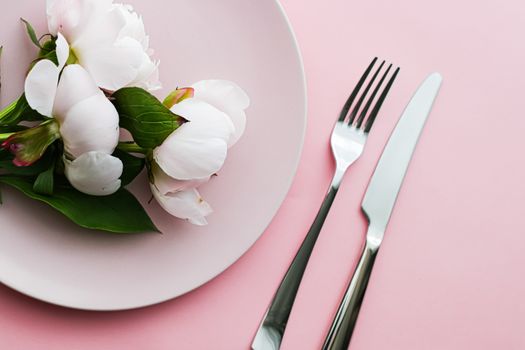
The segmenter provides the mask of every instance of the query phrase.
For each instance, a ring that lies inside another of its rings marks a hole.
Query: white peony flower
[[[189,120],[166,139],[163,144],[153,151],[153,163],[150,167],[153,181],[151,188],[154,196],[163,208],[172,215],[187,220],[196,225],[207,225],[206,216],[212,213],[211,207],[201,196],[196,188],[210,180],[211,176],[218,172],[223,166],[229,147],[239,140],[246,126],[246,118],[245,109],[250,105],[250,100],[244,91],[232,82],[221,80],[204,80],[193,85],[193,95],[186,89],[175,91],[171,96],[174,104],[170,111]]]
[[[229,147],[236,143],[243,133],[246,125],[245,109],[249,107],[250,101],[245,92],[234,83],[221,80],[207,80],[195,83],[191,89],[182,89],[174,91],[167,100],[172,112],[189,120],[165,140],[163,144],[153,151],[153,162],[150,167],[153,182],[151,186],[154,196],[163,208],[172,215],[189,221],[194,224],[203,225],[207,223],[206,218],[212,211],[210,205],[201,197],[196,188],[209,181],[211,177],[221,169],[225,161]]]
[[[25,83],[25,93],[27,101],[31,107],[47,117],[54,118],[59,126],[59,132],[64,144],[64,150],[67,157],[73,161],[64,161],[67,178],[74,187],[87,194],[105,195],[113,193],[120,187],[119,179],[122,173],[122,162],[117,158],[111,156],[118,144],[119,138],[119,115],[115,108],[98,87],[85,69],[78,65],[69,65],[62,69],[67,58],[64,52],[70,52],[66,41],[59,35],[57,48],[58,66],[48,60],[43,60],[37,63],[29,73]],[[79,175],[81,171],[86,171],[87,177]]]
[[[136,86],[151,90],[160,88],[158,73],[158,62],[153,61],[152,56],[153,52],[149,47],[149,38],[145,33],[143,21],[133,10],[132,6],[121,4],[113,4],[113,0],[47,0],[47,9],[48,25],[50,33],[56,36],[61,33],[71,45],[71,50],[78,63],[84,67],[93,77],[98,87],[111,91],[115,91],[126,86]]]
[[[170,214],[179,218],[189,220],[192,224],[203,225],[207,223],[205,217],[213,212],[211,208],[202,198],[195,188],[209,180],[223,165],[226,157],[229,139],[234,132],[234,127],[227,115],[207,103],[194,99],[187,99],[172,107],[173,112],[186,118],[188,122],[184,124],[165,140],[163,144],[153,151],[153,162],[150,167],[153,180],[151,186],[154,196],[162,207]]]

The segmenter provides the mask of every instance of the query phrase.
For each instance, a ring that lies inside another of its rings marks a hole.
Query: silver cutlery
[[[392,69],[392,63],[384,71],[385,61],[380,64],[373,74],[369,77],[379,59],[375,58],[368,67],[345,104],[332,133],[331,140],[331,146],[336,164],[336,170],[331,185],[318,213],[301,246],[282,281],[272,301],[260,326],[252,344],[252,350],[274,350],[279,349],[297,292],[309,259],[322,227],[336,195],[346,171],[362,154],[368,135],[385,100],[399,72],[399,67],[391,74],[385,86],[383,87]],[[378,76],[382,76],[377,84],[376,83]]]
[[[362,204],[362,210],[369,222],[366,240],[362,255],[346,292],[338,310],[322,349],[327,350],[347,350],[372,270],[375,259],[379,249],[399,191],[420,135],[441,85],[442,78],[437,72],[427,78],[417,91],[405,110],[386,146],[371,179]]]

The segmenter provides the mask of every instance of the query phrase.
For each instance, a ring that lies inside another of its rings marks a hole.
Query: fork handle
[[[359,262],[349,285],[339,307],[322,349],[325,350],[347,350],[349,345],[350,341],[356,322],[373,267],[378,250],[378,246],[367,240]]]
[[[300,284],[310,257],[323,225],[337,193],[344,174],[344,169],[337,169],[331,184],[317,215],[297,253],[275,294],[273,299],[261,324],[257,337],[263,334],[272,334],[275,343],[280,345]]]

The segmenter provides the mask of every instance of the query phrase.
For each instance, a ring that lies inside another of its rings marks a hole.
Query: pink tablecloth
[[[365,224],[358,207],[372,169],[387,137],[409,97],[427,73],[440,70],[446,81],[418,148],[396,208],[365,299],[351,349],[525,349],[525,298],[525,232],[520,224],[525,214],[525,121],[524,112],[525,66],[525,3],[520,0],[495,1],[345,0],[308,1],[283,0],[303,51],[309,85],[309,125],[303,159],[291,193],[270,228],[252,250],[223,275],[193,293],[164,304],[142,310],[113,313],[93,313],[70,310],[44,304],[0,286],[0,348],[31,350],[64,349],[184,349],[247,350],[263,312],[320,204],[333,167],[327,143],[333,120],[350,89],[373,54],[393,60],[403,70],[370,140],[366,154],[346,178],[307,271],[283,345],[283,350],[319,349],[355,262],[363,240]]]

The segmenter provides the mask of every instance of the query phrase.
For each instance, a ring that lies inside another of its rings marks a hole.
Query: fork
[[[274,350],[279,349],[291,311],[294,302],[309,259],[326,218],[334,200],[346,171],[362,154],[370,131],[383,104],[399,72],[399,67],[393,73],[378,98],[376,99],[393,66],[390,64],[370,94],[375,82],[385,66],[385,60],[381,63],[369,80],[368,78],[379,58],[375,57],[372,61],[358,82],[345,104],[332,132],[331,139],[332,152],[336,163],[336,170],[327,194],[316,217],[303,242],[281,283],[263,319],[252,344],[252,350]],[[367,78],[368,82],[363,91]]]

